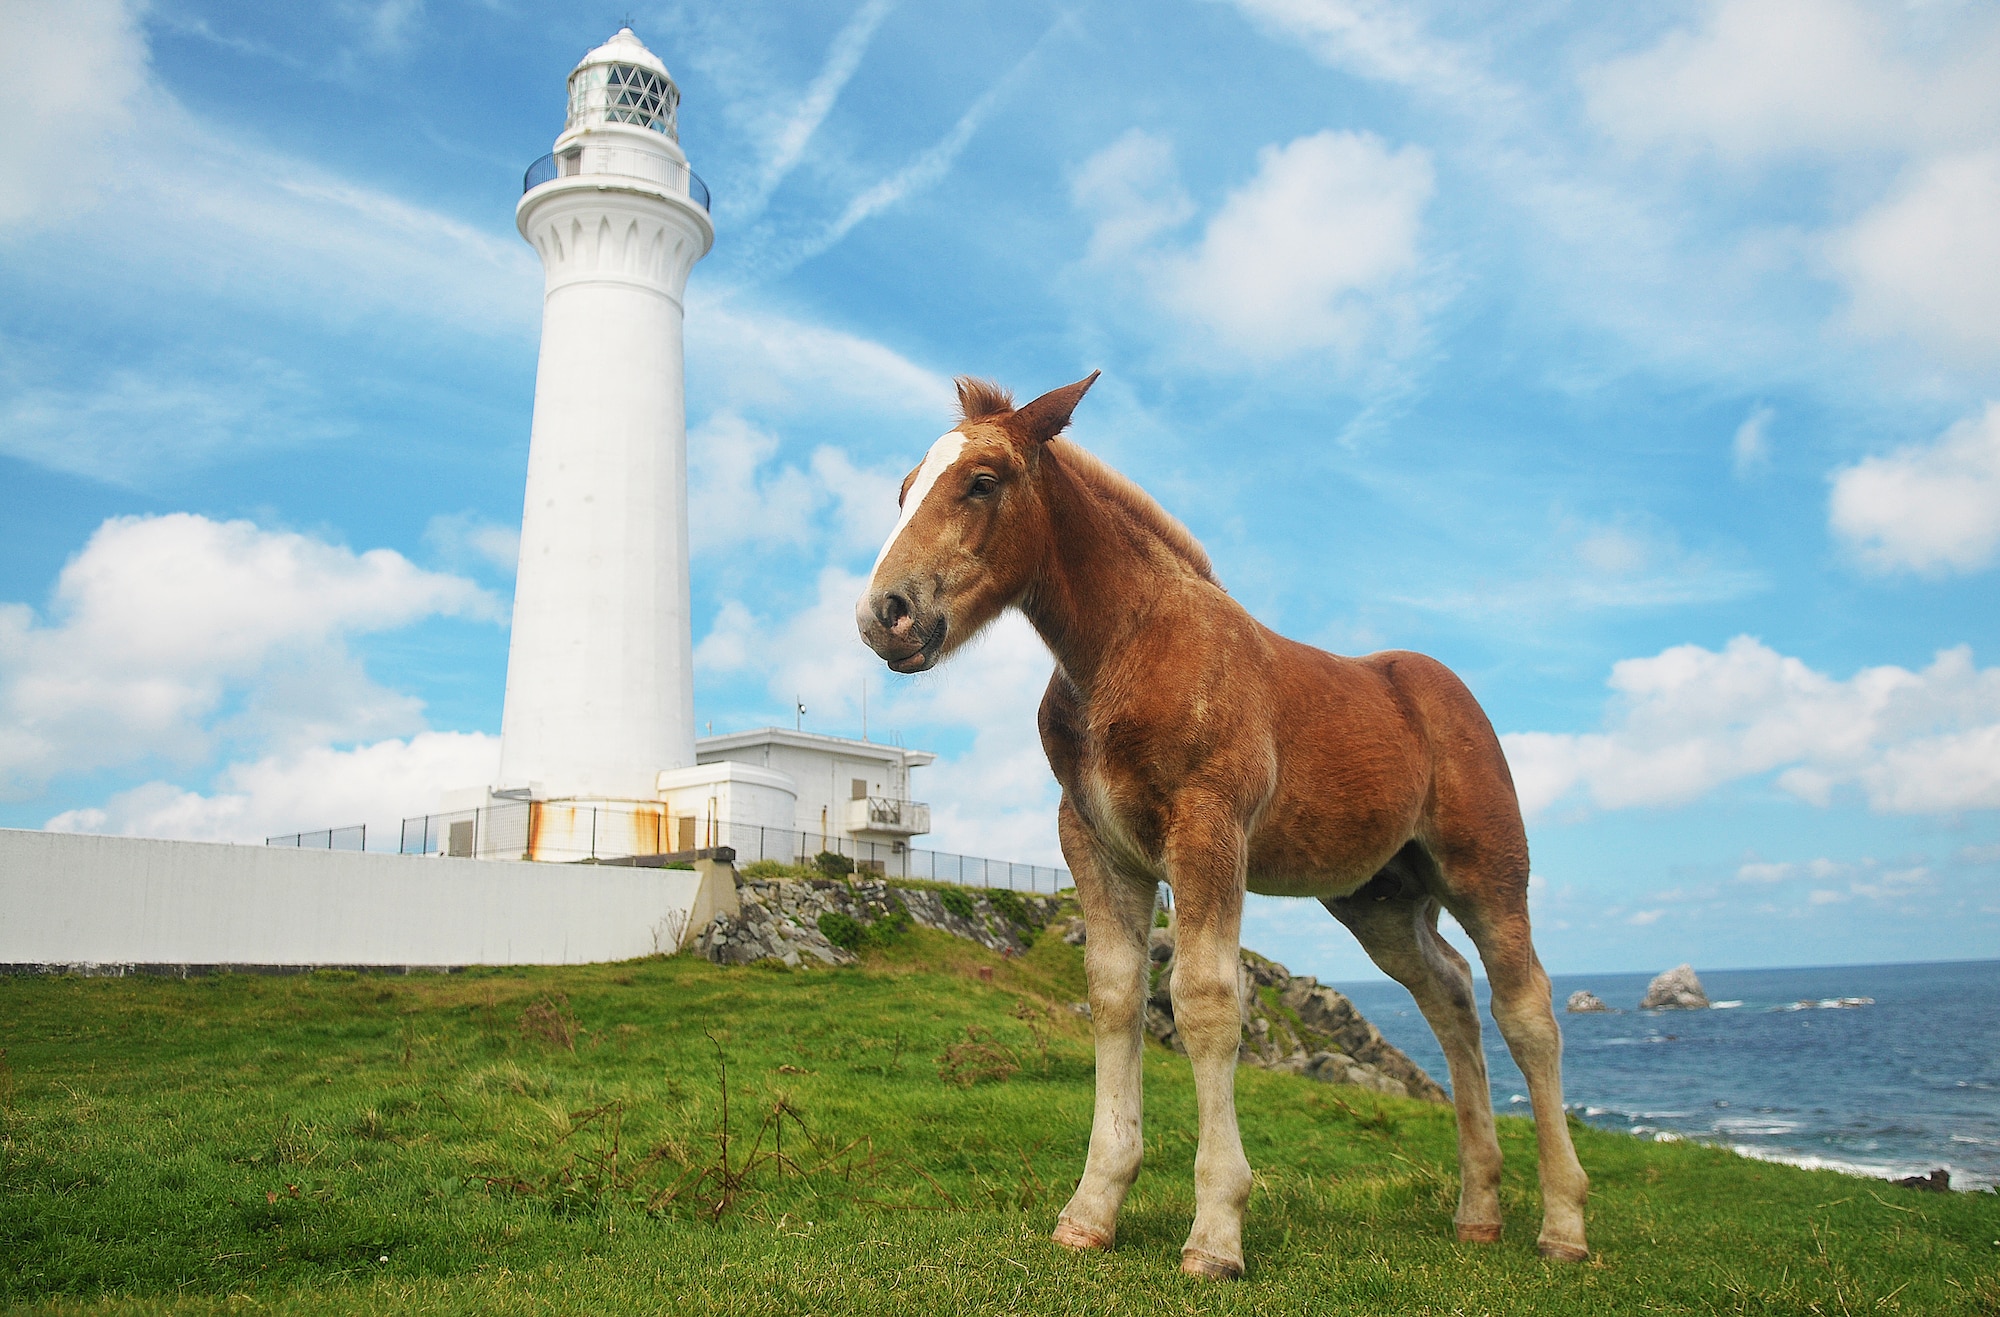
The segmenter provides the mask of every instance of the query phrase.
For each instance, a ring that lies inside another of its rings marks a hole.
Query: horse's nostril
[[[878,617],[884,626],[893,630],[910,618],[910,609],[908,601],[900,595],[892,593],[884,597],[878,611]]]

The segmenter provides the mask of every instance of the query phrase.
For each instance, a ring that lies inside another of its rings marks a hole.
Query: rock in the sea
[[[1711,1004],[1691,965],[1683,964],[1654,977],[1638,1008],[1644,1010],[1679,1009],[1706,1009]]]
[[[1609,1013],[1613,1010],[1600,998],[1588,990],[1580,990],[1571,994],[1567,1001],[1566,1010],[1571,1013]]]
[[[1901,1187],[1932,1192],[1950,1192],[1950,1177],[1947,1169],[1937,1168],[1925,1176],[1913,1176],[1896,1179],[1892,1182]]]

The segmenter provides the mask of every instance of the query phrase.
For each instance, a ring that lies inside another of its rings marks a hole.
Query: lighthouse
[[[682,298],[691,269],[714,243],[706,188],[692,170],[677,137],[678,89],[664,64],[627,28],[587,54],[568,76],[568,120],[551,153],[529,169],[516,213],[517,229],[538,253],[545,271],[545,297],[495,797],[549,801],[658,802],[658,774],[694,765]]]
[[[909,799],[910,771],[936,759],[927,751],[773,728],[694,740],[682,297],[692,268],[713,245],[708,193],[677,141],[678,90],[664,64],[627,27],[585,56],[568,77],[568,118],[550,153],[528,168],[515,222],[545,268],[545,295],[496,783],[442,792],[441,814],[405,821],[404,847],[456,856],[564,861],[686,855],[741,843],[790,860],[830,847],[869,847],[868,864],[907,863],[906,841],[929,830],[929,806]]]

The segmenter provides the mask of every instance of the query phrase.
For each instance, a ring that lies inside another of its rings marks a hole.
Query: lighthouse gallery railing
[[[599,172],[570,168],[565,172],[565,164],[553,152],[538,159],[528,167],[523,180],[523,194],[538,186],[555,180],[560,177]],[[690,167],[684,170],[687,195],[706,211],[711,209],[711,197],[707,185]]]

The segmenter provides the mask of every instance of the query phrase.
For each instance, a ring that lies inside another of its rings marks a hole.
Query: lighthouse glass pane
[[[569,127],[602,122],[636,124],[672,137],[676,136],[676,116],[678,93],[672,82],[653,71],[630,64],[597,65],[580,71],[571,78]]]

